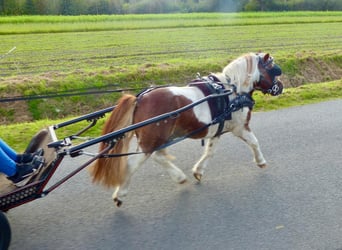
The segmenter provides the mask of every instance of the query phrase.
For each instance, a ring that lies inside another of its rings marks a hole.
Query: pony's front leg
[[[173,157],[167,153],[165,149],[157,151],[153,157],[154,160],[158,163],[164,167],[170,176],[172,180],[180,184],[182,184],[186,182],[186,176],[183,172],[182,170],[181,170],[172,163],[171,161]]]
[[[247,143],[250,147],[254,155],[254,159],[257,164],[260,168],[264,168],[267,167],[266,161],[261,151],[259,143],[257,139],[254,134],[249,128],[244,127],[236,131],[235,129],[233,132],[233,134],[237,136]]]
[[[213,155],[215,147],[219,138],[220,137],[214,137],[209,139],[208,139],[206,144],[205,146],[205,150],[203,154],[196,164],[194,166],[192,170],[194,177],[200,182],[203,175],[205,167],[206,168],[208,160]]]
[[[127,195],[128,191],[128,187],[132,176],[143,163],[147,160],[150,155],[147,155],[143,154],[141,155],[134,155],[129,157],[127,162],[126,177],[124,181],[120,186],[116,187],[116,188],[112,196],[114,202],[119,208],[122,204],[121,198]]]

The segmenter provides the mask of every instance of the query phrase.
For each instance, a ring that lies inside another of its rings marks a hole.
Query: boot
[[[43,156],[44,154],[44,150],[41,148],[38,149],[38,150],[33,153],[27,153],[21,154],[17,154],[17,163],[28,163],[32,162],[32,161],[35,155],[36,156]]]
[[[41,156],[36,156],[38,155],[34,156],[31,163],[17,164],[17,171],[15,175],[7,178],[14,183],[13,184],[19,187],[26,185],[31,178],[29,177],[35,176],[33,175],[37,174],[44,164],[44,158]]]

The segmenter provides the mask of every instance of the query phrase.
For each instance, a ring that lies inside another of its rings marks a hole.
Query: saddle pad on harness
[[[193,86],[198,88],[202,91],[205,96],[208,96],[212,94],[218,94],[223,93],[225,89],[224,88],[223,84],[216,82],[211,83],[204,80],[198,79],[195,80],[188,84],[188,86]],[[227,96],[223,96],[219,97],[210,99],[207,101],[209,106],[212,118],[213,119],[223,114],[229,102],[229,97]],[[227,120],[231,120],[231,116],[229,113],[229,117],[224,118]]]

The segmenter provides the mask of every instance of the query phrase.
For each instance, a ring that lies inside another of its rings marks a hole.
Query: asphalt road
[[[188,140],[171,147],[171,151],[177,158],[176,162],[190,178],[186,184],[180,185],[173,183],[164,171],[152,161],[148,161],[134,176],[129,193],[121,208],[115,207],[111,199],[112,191],[91,184],[87,171],[83,171],[46,197],[10,210],[8,214],[12,229],[12,240],[11,249],[122,249],[126,250],[145,249],[171,250],[180,249],[293,249],[329,249],[336,250],[342,248],[342,99],[339,100],[269,112],[253,113],[251,126],[259,141],[269,165],[268,169],[259,169],[254,164],[248,147],[241,141],[231,135],[226,135],[221,138],[218,150],[200,184],[195,181],[191,174],[191,168],[200,154],[201,147],[199,141]],[[81,157],[64,161],[52,181],[79,165]]]

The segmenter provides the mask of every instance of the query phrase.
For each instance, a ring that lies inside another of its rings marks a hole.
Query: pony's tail
[[[120,157],[98,158],[90,168],[90,173],[93,178],[93,182],[102,184],[108,187],[116,187],[121,185],[125,179],[126,175],[127,161],[127,156],[120,156]],[[102,131],[102,135],[106,134],[111,132],[128,126],[132,124],[134,111],[136,106],[136,97],[132,95],[125,95],[120,98],[117,105],[112,112],[109,118],[105,123]],[[111,154],[118,154],[127,153],[129,148],[129,143],[134,133],[133,131],[131,132],[127,132],[124,137],[118,140],[115,145],[108,153]],[[102,151],[106,146],[105,142],[101,142],[99,147],[99,151]]]

